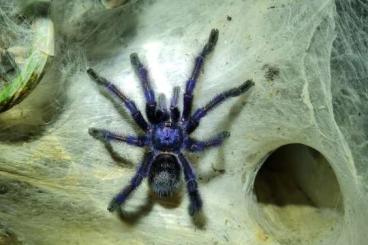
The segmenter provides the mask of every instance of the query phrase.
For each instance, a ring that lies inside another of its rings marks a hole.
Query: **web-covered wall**
[[[0,244],[151,244],[286,244],[363,245],[366,240],[368,173],[367,169],[368,103],[368,42],[367,25],[368,6],[365,1],[335,0],[294,0],[172,1],[167,0],[141,1],[95,1],[91,0],[69,1],[12,1],[0,0],[1,16],[11,16],[22,10],[29,19],[46,18],[54,22],[54,30],[55,51],[45,70],[42,80],[26,99],[0,115]],[[156,91],[170,95],[173,86],[181,86],[182,90],[192,68],[194,57],[200,51],[212,27],[220,30],[218,45],[208,59],[196,88],[194,106],[201,106],[217,93],[251,78],[256,84],[248,94],[225,103],[208,115],[194,135],[199,139],[223,130],[231,130],[231,135],[222,148],[188,156],[196,168],[200,181],[199,186],[204,202],[204,217],[198,221],[190,218],[187,211],[188,200],[184,190],[181,198],[167,203],[152,199],[145,183],[138,189],[124,207],[122,218],[105,210],[110,200],[129,180],[142,156],[142,150],[120,144],[105,145],[88,135],[88,127],[100,127],[124,133],[141,133],[124,109],[96,86],[86,74],[87,67],[91,67],[116,84],[143,109],[144,101],[141,89],[129,61],[129,54],[136,51],[147,66]],[[19,34],[26,34],[26,40],[32,40],[33,33],[26,30],[27,26],[19,26]],[[15,46],[26,46],[27,42],[19,35]],[[9,28],[0,30],[0,36],[8,33]],[[9,20],[0,19],[6,27]],[[45,50],[41,41],[38,49]],[[48,7],[49,15],[43,13]]]

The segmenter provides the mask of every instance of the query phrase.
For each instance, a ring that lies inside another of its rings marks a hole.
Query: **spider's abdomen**
[[[182,144],[183,140],[183,136],[181,128],[180,128],[176,126],[172,126],[164,123],[164,124],[158,126],[160,127],[155,128],[153,133],[152,138],[153,147],[158,150],[163,151],[174,151],[179,150]]]
[[[150,170],[148,178],[148,182],[152,191],[159,196],[165,197],[170,196],[175,193],[176,193],[180,186],[181,182],[180,180],[181,170],[180,166],[175,156],[168,154],[159,154],[153,162]]]

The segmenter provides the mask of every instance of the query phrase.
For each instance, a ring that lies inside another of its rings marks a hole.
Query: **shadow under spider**
[[[141,131],[138,125],[132,120],[132,116],[128,113],[126,109],[123,105],[122,102],[117,99],[116,99],[104,89],[99,87],[99,91],[100,90],[102,95],[112,103],[115,109],[121,116],[124,122],[128,122],[129,124],[132,128],[135,134],[137,135],[141,134]]]
[[[145,199],[144,203],[135,208],[134,210],[128,211],[123,206],[118,209],[118,215],[121,221],[127,224],[132,226],[137,225],[140,220],[145,217],[149,215],[155,205],[157,204],[168,209],[178,208],[182,202],[183,196],[182,197],[183,190],[179,191],[172,196],[171,197],[161,198],[153,193],[150,189],[147,194],[147,198]],[[198,229],[204,229],[207,223],[207,220],[202,210],[200,212],[190,218],[192,222]]]
[[[139,220],[146,216],[150,213],[152,209],[155,204],[159,204],[159,205],[169,209],[173,209],[179,207],[182,201],[182,198],[181,191],[179,191],[172,196],[171,197],[161,198],[153,193],[150,189],[147,194],[147,198],[146,198],[144,203],[135,208],[136,209],[132,211],[128,211],[124,209],[124,206],[118,209],[118,213],[119,217],[123,222],[128,224],[133,225],[137,224]]]
[[[133,130],[136,135],[139,135],[140,131],[139,127],[132,120],[131,116],[125,109],[122,105],[122,103],[109,94],[105,89],[99,88],[100,91],[102,95],[112,103],[115,109],[120,115],[123,120],[123,121],[127,122],[131,125]],[[110,142],[105,140],[94,137],[95,138],[100,141],[104,144],[105,148],[109,153],[112,158],[119,166],[124,167],[128,167],[132,168],[136,165],[133,162],[122,156],[115,150]]]
[[[150,190],[145,201],[145,202],[137,207],[133,211],[128,211],[122,207],[118,209],[118,215],[121,221],[130,225],[136,225],[140,220],[148,215],[152,211],[153,207],[156,203],[166,208],[177,208],[182,202],[182,194],[185,190],[181,190],[172,197],[166,198],[162,198],[155,196]],[[235,103],[229,110],[229,117],[224,118],[218,125],[214,131],[218,131],[229,130],[235,119],[238,118],[245,104],[247,98]],[[218,153],[218,159],[221,159],[222,164],[214,164],[222,167],[217,168],[212,165],[211,170],[198,176],[199,181],[207,183],[214,178],[225,172],[224,165],[224,151],[221,146]],[[140,131],[138,128],[131,120],[130,115],[121,107],[120,103],[113,98],[107,93],[103,93],[105,97],[110,100],[121,115],[125,119],[131,124],[136,132]],[[198,229],[204,230],[207,224],[207,218],[202,210],[190,218],[192,222]],[[115,151],[109,142],[104,142],[107,150],[115,161],[120,162],[129,163],[130,166],[134,166],[134,164],[121,156]],[[188,156],[192,162],[196,162],[190,158],[194,158],[194,154]]]
[[[197,177],[201,183],[208,183],[214,178],[218,177],[220,175],[225,173],[225,154],[224,149],[222,146],[215,149],[219,151],[216,153],[218,157],[216,157],[217,163],[211,164],[211,169],[205,172],[203,172]],[[230,109],[228,113],[229,116],[224,118],[216,127],[213,131],[215,132],[226,131],[230,131],[231,134],[230,128],[233,123],[239,116],[242,110],[246,103],[248,96],[246,98],[236,102]],[[194,156],[197,156],[197,154],[193,154],[190,158],[191,161],[194,162],[201,157],[196,157],[197,159],[193,161]],[[208,150],[205,154],[210,152]],[[230,136],[229,140],[233,136]]]
[[[150,213],[155,203],[152,201],[150,196],[148,195],[144,203],[139,206],[134,210],[132,211],[127,211],[122,207],[118,208],[117,211],[119,217],[121,221],[127,224],[132,225],[136,225],[139,221]]]
[[[133,162],[122,156],[115,150],[114,149],[110,142],[101,140],[103,143],[106,149],[109,153],[111,157],[119,166],[124,167],[134,168],[135,164]]]
[[[160,198],[156,196],[150,191],[148,192],[147,197],[144,203],[136,208],[134,211],[128,211],[124,210],[124,207],[118,209],[118,214],[121,221],[130,225],[136,225],[140,220],[146,216],[152,211],[153,207],[156,203],[166,208],[177,208],[182,202],[182,194],[185,192],[182,188],[177,194],[170,198]],[[238,118],[242,110],[246,103],[247,98],[242,100],[235,103],[231,108],[229,112],[229,117],[228,117],[220,122],[214,131],[228,130],[233,123],[236,118]],[[199,175],[198,178],[201,183],[207,183],[216,177],[224,173],[225,171],[224,167],[224,163],[222,161],[221,168],[215,168],[212,163],[212,168],[208,171]],[[204,230],[207,224],[207,218],[203,210],[191,217],[191,221],[194,226],[199,229]],[[223,161],[225,153],[221,146],[218,153],[218,159],[222,159],[220,160]],[[196,154],[191,154],[188,156],[192,162],[196,162],[200,157]],[[197,158],[194,161],[193,158]]]

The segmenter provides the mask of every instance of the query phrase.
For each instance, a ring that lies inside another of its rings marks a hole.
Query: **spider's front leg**
[[[99,140],[106,141],[104,142],[113,140],[127,143],[127,144],[135,146],[142,147],[146,145],[146,137],[144,136],[137,136],[139,137],[133,136],[129,136],[117,134],[104,129],[89,128],[88,132],[89,132],[90,135]]]
[[[153,159],[154,154],[153,152],[149,152],[144,156],[144,160],[138,168],[136,172],[136,173],[131,180],[129,185],[127,186],[119,193],[112,199],[107,209],[111,212],[115,211],[118,208],[125,202],[130,195],[141,183],[143,179],[147,176],[147,172],[149,169]]]
[[[198,190],[198,186],[196,178],[195,173],[190,163],[182,153],[181,152],[178,156],[183,169],[185,181],[186,181],[187,189],[189,197],[190,204],[189,207],[189,214],[192,216],[199,212],[202,208],[203,204]]]
[[[208,112],[212,110],[223,102],[227,99],[229,98],[238,96],[244,93],[250,89],[254,84],[253,80],[248,80],[238,87],[233,88],[223,92],[214,97],[212,100],[203,107],[196,110],[195,112],[190,118],[186,128],[188,134],[189,134],[195,130],[198,126],[200,121]]]
[[[212,29],[208,40],[200,54],[196,57],[194,67],[190,78],[187,82],[186,85],[186,89],[184,94],[183,105],[183,114],[182,116],[184,120],[188,120],[189,117],[191,113],[193,97],[193,92],[198,78],[204,62],[205,58],[214,48],[217,42],[219,33],[217,29]]]
[[[209,148],[214,147],[220,146],[224,141],[224,140],[230,136],[230,134],[228,131],[224,131],[207,140],[203,141],[200,141],[189,138],[188,143],[185,145],[186,149],[187,150],[191,152],[198,152],[203,151]]]
[[[141,83],[146,101],[146,114],[148,119],[150,123],[158,123],[158,119],[159,120],[156,116],[156,108],[157,104],[155,99],[155,95],[153,90],[151,86],[151,83],[148,76],[148,72],[147,70],[141,62],[137,54],[133,52],[130,56],[131,63],[135,71],[138,76]]]
[[[131,100],[125,95],[113,84],[106,79],[100,76],[91,68],[90,67],[87,71],[87,72],[91,79],[92,79],[98,84],[104,87],[115,96],[119,98],[124,104],[129,111],[134,120],[139,126],[142,130],[147,131],[148,127],[148,125],[146,121],[143,117],[141,113],[136,106],[134,102],[134,101]]]

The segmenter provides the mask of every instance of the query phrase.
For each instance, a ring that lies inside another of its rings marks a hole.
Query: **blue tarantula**
[[[136,53],[130,55],[131,63],[142,85],[146,102],[146,110],[147,122],[132,100],[122,93],[116,86],[97,74],[91,67],[87,72],[92,79],[123,102],[134,120],[145,134],[139,136],[129,136],[117,134],[104,129],[89,128],[89,133],[96,138],[107,141],[114,140],[140,147],[145,147],[147,151],[135,174],[128,185],[112,199],[108,208],[111,213],[122,205],[133,191],[140,185],[144,178],[148,178],[149,186],[154,193],[162,197],[170,196],[178,192],[181,181],[181,172],[183,171],[190,202],[188,214],[193,215],[202,209],[202,202],[199,192],[195,172],[191,164],[185,156],[182,151],[197,152],[221,145],[225,138],[229,137],[229,132],[224,131],[204,141],[195,140],[189,136],[199,125],[201,120],[206,114],[228,98],[239,96],[255,84],[250,79],[239,86],[223,92],[214,97],[208,104],[192,113],[193,92],[206,56],[214,49],[218,39],[218,30],[213,28],[207,42],[201,52],[196,58],[194,67],[191,76],[187,82],[183,100],[183,112],[181,113],[178,107],[180,88],[175,86],[171,100],[170,108],[167,108],[165,96],[161,94],[156,102],[155,95],[150,83],[147,70],[139,59]]]

